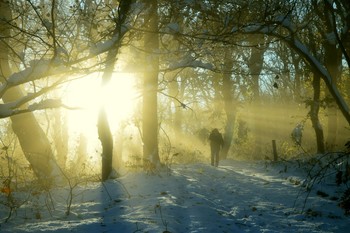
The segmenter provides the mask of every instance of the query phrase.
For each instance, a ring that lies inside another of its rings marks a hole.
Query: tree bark
[[[111,133],[105,108],[101,107],[98,117],[98,121],[97,125],[99,138],[101,142],[102,148],[102,181],[106,181],[111,173],[112,169],[113,147],[113,142],[112,133]]]
[[[301,77],[302,71],[300,67],[300,64],[301,60],[299,56],[295,54],[291,53],[292,58],[292,62],[295,70],[296,70],[295,74],[294,87],[294,100],[298,103],[302,102],[301,101]]]
[[[263,66],[265,49],[261,48],[252,48],[249,62],[249,66],[250,74],[252,79],[253,101],[253,116],[258,116],[262,114],[262,108],[260,96],[260,86],[259,82],[260,74],[262,70]],[[260,117],[254,117],[253,121],[254,127],[255,143],[254,147],[253,157],[258,156],[261,152],[262,148],[264,132],[262,126]],[[263,41],[265,37],[261,36],[261,40]]]
[[[224,108],[226,116],[225,130],[224,135],[224,145],[222,149],[221,156],[222,159],[227,159],[228,152],[231,146],[234,130],[236,114],[236,110],[234,105],[233,88],[232,74],[233,62],[233,57],[232,50],[225,50],[223,81],[223,90]]]
[[[153,165],[157,165],[160,161],[158,150],[158,120],[157,105],[158,103],[157,98],[159,63],[159,57],[157,53],[159,48],[158,27],[157,0],[145,0],[144,2],[147,10],[145,24],[146,30],[144,42],[145,50],[149,52],[145,58],[145,68],[143,90],[143,120],[142,124],[143,138],[143,154],[145,161],[152,163]]]
[[[54,117],[53,134],[54,142],[56,150],[56,158],[58,163],[61,168],[65,168],[66,166],[67,159],[68,153],[68,133],[67,120],[65,116],[62,112],[61,109],[57,109],[53,110]]]
[[[332,78],[332,85],[336,86],[340,76],[341,72],[342,54],[340,48],[336,45],[336,41],[324,40],[325,54],[325,65]],[[338,110],[337,106],[332,103],[327,107],[328,115],[328,122],[327,145],[329,150],[333,150],[337,143],[338,121]],[[338,33],[334,29],[337,25],[333,25],[332,18],[332,6],[328,4],[325,4],[324,15],[325,22],[326,26],[326,35],[330,35],[333,33]],[[331,99],[333,99],[330,93],[328,91],[327,95]]]
[[[120,2],[118,13],[118,17],[115,29],[112,36],[116,37],[113,48],[109,50],[106,58],[105,67],[104,74],[103,72],[101,87],[102,85],[102,90],[108,85],[113,74],[114,68],[117,58],[118,53],[121,46],[121,42],[124,36],[127,31],[123,29],[126,19],[130,10],[131,5],[133,1],[124,0]],[[112,169],[113,151],[113,138],[109,124],[107,115],[104,103],[102,103],[98,117],[98,123],[97,123],[99,139],[100,139],[102,147],[102,181],[106,181],[109,177],[111,173]],[[105,93],[102,91],[102,95]],[[102,99],[105,100],[105,98]]]
[[[317,147],[317,153],[323,153],[325,152],[324,141],[324,136],[323,129],[321,123],[319,119],[320,97],[320,83],[321,79],[318,75],[314,75],[313,82],[313,88],[314,92],[313,99],[311,107],[309,114],[312,122],[312,125],[315,131]]]
[[[183,111],[179,102],[177,101],[182,99],[183,95],[181,92],[180,86],[177,80],[177,76],[172,76],[172,77],[168,79],[169,85],[168,83],[169,95],[172,97],[170,105],[170,111],[169,113],[172,117],[172,125],[175,136],[175,138],[177,138],[181,137],[182,125],[182,111]]]
[[[99,139],[101,141],[102,149],[102,181],[106,181],[111,173],[112,169],[113,149],[113,137],[111,132],[107,115],[104,104],[103,102],[101,107],[100,107],[97,126]],[[112,76],[116,59],[118,52],[119,44],[116,44],[115,47],[108,52],[106,60],[106,66],[102,78],[101,89],[102,87],[102,96],[104,93],[104,88],[106,88]],[[104,102],[106,98],[102,98]],[[119,32],[114,32],[117,33]]]

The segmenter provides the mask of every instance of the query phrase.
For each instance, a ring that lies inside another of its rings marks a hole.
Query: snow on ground
[[[310,194],[302,213],[306,193],[301,187],[305,174],[294,166],[285,167],[284,163],[268,164],[261,162],[253,162],[228,160],[222,162],[218,168],[205,164],[173,165],[171,171],[165,171],[155,175],[150,175],[143,172],[130,172],[118,179],[108,181],[103,184],[96,182],[78,186],[73,189],[73,200],[69,216],[65,216],[69,199],[69,187],[50,191],[51,196],[42,194],[35,196],[31,194],[29,201],[15,212],[9,222],[4,222],[8,214],[8,210],[3,204],[0,210],[1,223],[0,232],[144,232],[169,232],[173,233],[202,232],[347,232],[350,227],[350,220],[331,198],[316,195],[316,191],[320,189],[326,192],[334,191],[337,187],[325,183],[316,185]],[[0,200],[4,203],[3,195]]]

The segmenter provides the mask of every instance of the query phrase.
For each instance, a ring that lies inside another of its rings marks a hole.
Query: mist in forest
[[[326,232],[347,232],[350,209],[350,109],[350,0],[321,1],[275,0],[264,1],[184,0],[42,0],[0,1],[0,232],[35,232],[39,230],[90,232],[242,232],[246,231],[267,232],[307,232],[320,230]]]
[[[102,170],[102,181],[107,180],[112,171],[134,169],[169,167],[173,164],[210,163],[209,133],[216,127],[222,135],[224,143],[220,153],[220,159],[253,160],[272,160],[274,152],[284,160],[343,150],[344,144],[348,141],[350,116],[348,109],[349,97],[349,43],[348,20],[344,16],[349,7],[346,1],[338,1],[336,9],[326,3],[258,1],[246,5],[242,2],[210,1],[200,4],[196,1],[90,1],[78,4],[72,1],[49,1],[12,2],[2,1],[0,28],[3,33],[0,40],[1,80],[0,130],[4,159],[1,166],[5,168],[4,176],[19,166],[39,180],[46,181],[48,177],[62,177],[66,169],[76,174],[99,174]],[[272,141],[276,141],[276,151],[273,152]]]

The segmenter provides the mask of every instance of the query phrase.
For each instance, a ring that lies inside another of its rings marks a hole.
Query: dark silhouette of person
[[[301,145],[301,142],[303,134],[302,132],[303,130],[303,125],[300,123],[298,123],[296,127],[293,130],[291,134],[292,139],[296,145]]]
[[[216,127],[215,129],[213,129],[209,136],[211,151],[211,165],[217,167],[219,163],[219,156],[220,148],[223,147],[224,142],[223,138],[221,134]]]

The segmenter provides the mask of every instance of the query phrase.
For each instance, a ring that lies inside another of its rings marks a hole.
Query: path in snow
[[[153,180],[161,185],[149,185],[148,179],[135,181],[139,187],[135,189],[136,193],[131,195],[135,197],[137,192],[144,193],[150,192],[147,197],[142,197],[140,201],[142,206],[142,198],[155,198],[154,203],[161,206],[163,215],[171,232],[191,232],[301,232],[334,232],[337,228],[332,220],[330,224],[323,218],[312,218],[299,213],[303,203],[303,196],[296,200],[301,188],[281,176],[276,171],[274,176],[265,170],[263,164],[234,161],[226,161],[217,168],[204,164],[174,166],[172,176]],[[316,202],[320,206],[320,210],[315,209],[315,213],[328,206],[335,206],[336,202],[332,202],[316,197],[310,197],[310,203]],[[150,216],[149,212],[142,212],[135,215],[135,221],[142,216]],[[342,214],[339,210],[339,222],[338,226],[344,225],[344,219],[340,218]],[[331,216],[337,216],[332,213],[323,212],[324,217]],[[156,187],[156,190],[149,190],[143,186]],[[294,209],[295,200],[297,204]],[[147,230],[155,229],[151,227]]]
[[[37,204],[24,206],[17,211],[17,216],[11,219],[10,223],[0,224],[0,232],[36,232],[40,231],[56,233],[71,232],[124,232],[128,233],[137,232],[158,233],[168,231],[172,233],[241,232],[332,232],[346,233],[350,226],[349,219],[343,215],[342,210],[337,207],[336,202],[315,195],[316,190],[311,194],[306,207],[312,210],[308,215],[300,212],[303,202],[303,193],[296,203],[296,209],[294,204],[301,189],[294,181],[302,178],[290,168],[285,173],[283,164],[269,164],[266,168],[263,162],[257,163],[237,161],[223,161],[218,168],[205,164],[174,165],[170,173],[163,172],[158,175],[148,175],[142,172],[129,173],[117,180],[113,180],[103,183],[90,183],[75,189],[73,203],[69,217],[64,215],[67,205],[67,198],[69,190],[63,188],[51,191],[52,199],[55,208],[49,214],[46,209],[48,199],[36,197]],[[39,209],[41,214],[40,220],[33,217]],[[0,210],[0,217],[4,219],[6,211]],[[40,204],[39,200],[47,201]]]

